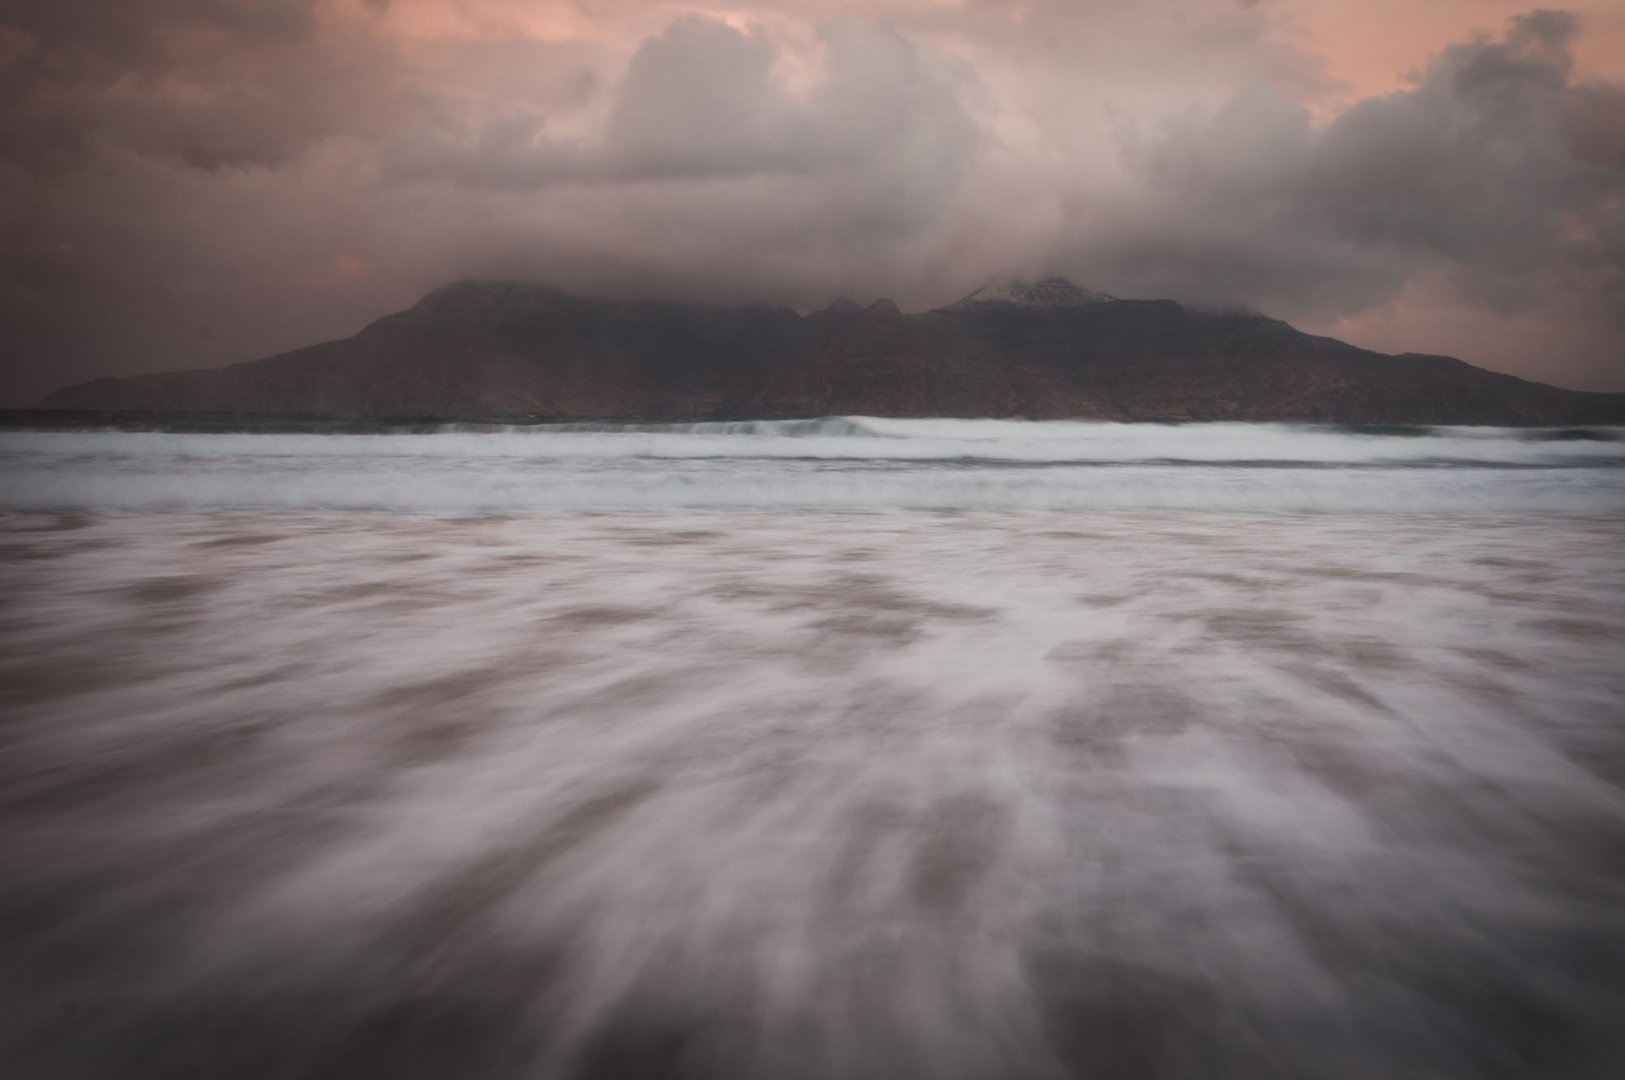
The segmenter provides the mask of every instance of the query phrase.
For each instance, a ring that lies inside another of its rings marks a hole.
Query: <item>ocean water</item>
[[[1625,1043],[1625,432],[841,419],[671,427],[572,426],[359,436],[5,433],[0,443],[0,1063],[7,1077],[1365,1078],[1615,1077]]]
[[[1625,511],[1625,429],[1402,428],[1379,431],[1236,423],[1174,425],[976,420],[894,420],[856,417],[820,420],[648,426],[568,425],[381,435],[310,435],[121,433],[0,433],[0,507],[360,509],[459,513],[700,508],[757,509],[954,509],[1343,511],[1432,510],[1592,513]]]

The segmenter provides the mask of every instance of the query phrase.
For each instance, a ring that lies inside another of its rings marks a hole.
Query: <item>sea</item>
[[[0,433],[0,1074],[20,1078],[784,1078],[1125,1078],[1616,1078],[1625,1059],[1625,430],[1097,423],[843,418],[685,425],[449,425],[365,434],[12,431]]]

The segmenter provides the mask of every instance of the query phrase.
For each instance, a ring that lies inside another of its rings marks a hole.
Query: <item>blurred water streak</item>
[[[3,521],[5,746],[0,754],[0,1059],[15,1076],[1603,1076],[1625,1046],[1625,741],[1621,737],[1625,580],[1618,519],[1508,520],[1314,515],[680,511],[504,518],[217,511],[8,515]]]

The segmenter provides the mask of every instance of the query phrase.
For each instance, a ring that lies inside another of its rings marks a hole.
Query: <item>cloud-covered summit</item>
[[[861,7],[836,0],[594,6],[510,0],[130,0],[73,5],[20,0],[0,15],[0,323],[10,344],[1,392],[13,405],[82,377],[227,362],[340,335],[452,278],[504,276],[551,280],[581,292],[822,304],[830,295],[894,296],[909,308],[948,303],[992,278],[1062,274],[1115,294],[1244,305],[1382,348],[1443,351],[1542,380],[1598,388],[1625,388],[1625,85],[1576,53],[1610,25],[1559,11],[1527,11],[1493,31],[1462,30],[1403,84],[1361,96],[1329,74],[1338,67],[1284,4],[888,1]]]

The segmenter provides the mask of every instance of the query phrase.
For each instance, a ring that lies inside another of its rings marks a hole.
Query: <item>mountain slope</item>
[[[434,291],[410,309],[378,320],[354,336],[231,367],[99,380],[59,390],[40,403],[41,408],[388,416],[642,417],[652,419],[803,417],[850,413],[902,416],[1017,416],[1037,418],[1290,420],[1359,423],[1625,423],[1625,395],[1567,391],[1486,371],[1447,357],[1375,354],[1256,315],[1192,311],[1171,301],[1124,301],[1053,280],[989,286],[946,308],[908,316],[887,300],[864,309],[848,300],[803,317],[787,307],[595,300],[532,284],[460,282]]]

